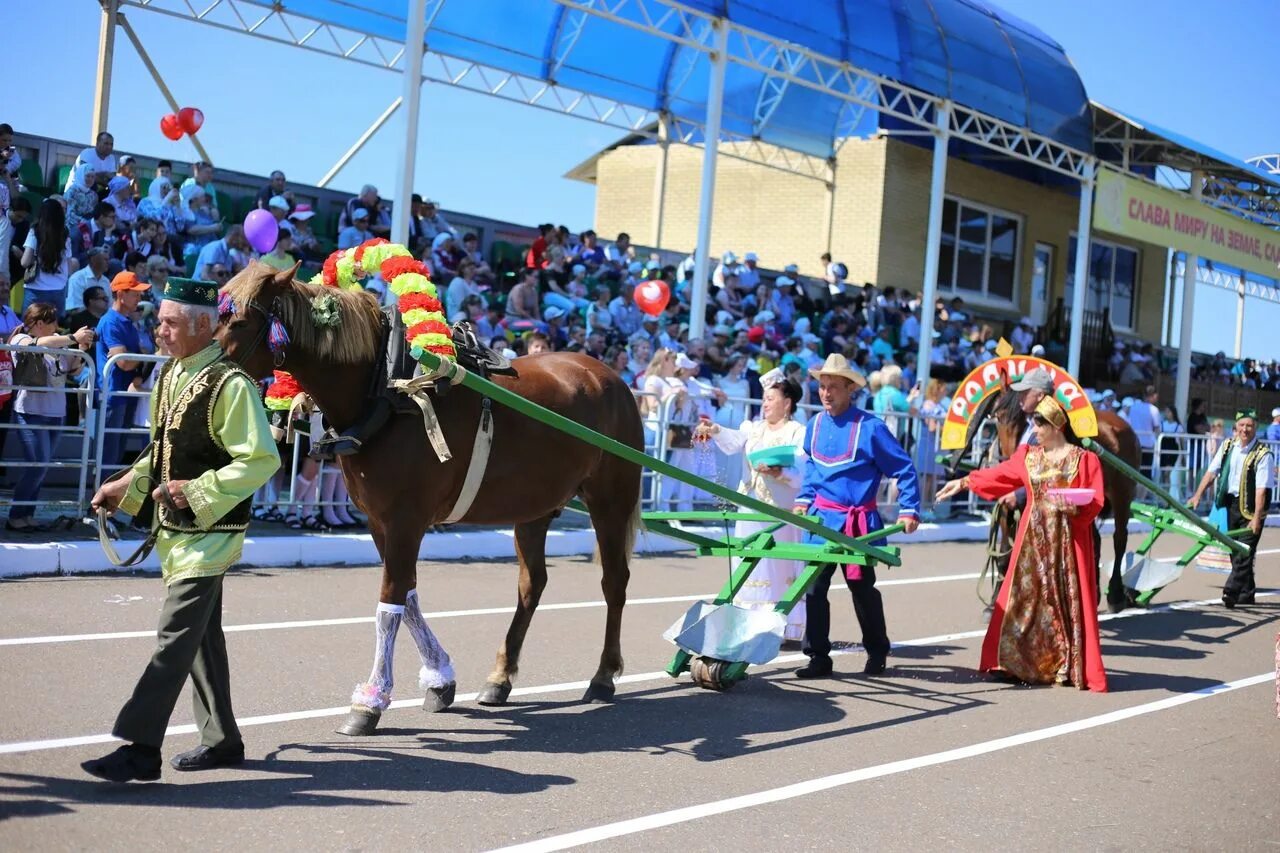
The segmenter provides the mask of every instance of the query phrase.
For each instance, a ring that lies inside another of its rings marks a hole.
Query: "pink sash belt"
[[[845,522],[842,533],[852,538],[864,536],[870,532],[869,521],[871,514],[876,512],[878,508],[874,501],[860,506],[846,506],[839,504],[820,495],[814,495],[813,508],[820,510],[845,513]],[[862,580],[862,566],[858,564],[848,564],[844,566],[846,578],[850,580]]]

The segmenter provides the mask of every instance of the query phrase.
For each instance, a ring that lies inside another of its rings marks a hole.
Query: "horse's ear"
[[[288,290],[292,289],[296,275],[301,266],[300,260],[292,268],[275,272],[272,276],[273,283],[283,290]]]

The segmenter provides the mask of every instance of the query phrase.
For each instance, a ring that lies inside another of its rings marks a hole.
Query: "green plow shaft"
[[[412,347],[412,357],[426,368],[451,379],[459,377],[463,386],[549,426],[632,463],[693,486],[732,503],[755,511],[773,520],[791,524],[865,557],[890,566],[899,566],[902,562],[895,552],[866,544],[824,526],[814,519],[792,513],[692,474],[584,426],[418,347]]]
[[[1184,520],[1194,526],[1219,545],[1235,553],[1245,554],[1249,551],[1245,545],[1231,538],[1201,518],[1178,501],[1158,484],[1090,438],[1084,438],[1081,443],[1088,449],[1093,451],[1105,462],[1145,487],[1168,504],[1168,509],[1176,513]],[[1184,529],[1179,531],[1189,536],[1191,532]]]

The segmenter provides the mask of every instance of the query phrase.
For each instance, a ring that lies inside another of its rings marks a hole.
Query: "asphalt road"
[[[417,657],[409,636],[399,637],[396,700],[374,737],[353,740],[332,733],[371,660],[379,570],[372,568],[243,570],[228,577],[224,607],[235,701],[250,758],[241,768],[186,775],[167,769],[160,784],[114,786],[85,777],[78,764],[113,748],[105,734],[149,656],[162,587],[156,576],[46,578],[0,582],[0,673],[10,689],[0,697],[0,850],[373,849],[485,850],[526,843],[539,850],[589,843],[603,849],[755,851],[821,848],[892,850],[1159,849],[1280,849],[1280,719],[1276,719],[1275,645],[1280,623],[1280,551],[1259,556],[1259,603],[1228,612],[1216,601],[1222,576],[1191,570],[1157,599],[1163,606],[1102,621],[1103,651],[1112,693],[1011,686],[975,673],[984,622],[975,592],[981,545],[907,546],[903,566],[881,577],[894,651],[884,677],[863,678],[860,650],[838,656],[834,678],[804,683],[791,677],[799,656],[789,652],[725,694],[707,692],[661,673],[673,650],[659,635],[698,596],[714,592],[728,572],[723,560],[668,557],[636,560],[624,624],[625,674],[613,705],[578,702],[598,659],[604,620],[597,569],[584,559],[555,559],[509,707],[475,705],[515,599],[515,563],[420,564],[420,593],[429,621],[456,663],[461,701],[448,713],[427,716],[418,706]],[[188,695],[173,716],[165,757],[197,745]],[[847,594],[833,590],[835,639],[859,638]]]

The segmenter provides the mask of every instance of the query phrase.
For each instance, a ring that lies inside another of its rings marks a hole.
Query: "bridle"
[[[257,333],[247,349],[239,353],[231,360],[243,368],[247,361],[263,343],[267,342],[272,351],[274,367],[278,369],[283,365],[288,339],[287,333],[278,319],[277,315],[256,300],[249,299],[244,307],[257,311],[262,316],[262,323]],[[284,339],[275,344],[270,339],[273,325],[279,324]],[[234,313],[235,306],[228,299],[229,313]]]

